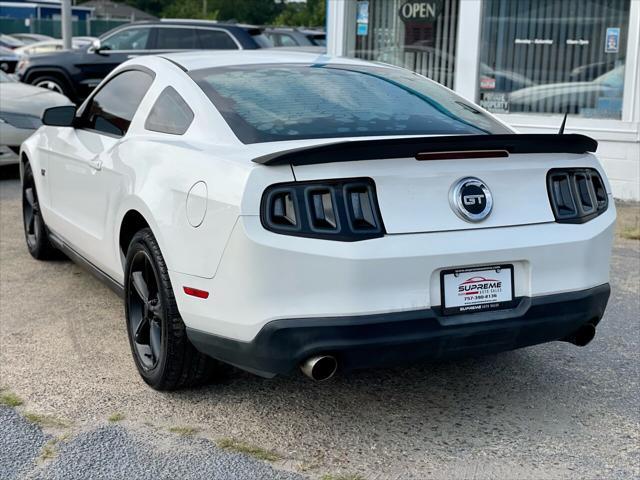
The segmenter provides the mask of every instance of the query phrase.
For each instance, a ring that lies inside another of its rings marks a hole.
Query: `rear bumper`
[[[348,318],[413,311],[428,311],[441,305],[440,272],[454,268],[507,264],[514,266],[514,298],[540,298],[561,293],[586,290],[609,282],[609,262],[614,230],[615,210],[611,201],[609,209],[597,218],[581,225],[553,223],[461,231],[395,235],[359,242],[349,243],[287,236],[265,231],[258,217],[240,217],[230,236],[214,278],[204,278],[171,271],[171,279],[180,312],[188,328],[244,342],[251,342],[267,324],[280,319],[309,319]],[[183,285],[211,293],[206,300],[185,295]]]
[[[281,319],[268,322],[249,343],[210,334],[191,328],[187,330],[190,341],[202,352],[225,362],[264,376],[289,373],[300,365],[302,361],[315,354],[332,354],[338,359],[341,370],[382,367],[413,363],[431,359],[440,359],[499,352],[562,339],[570,335],[586,323],[597,324],[603,316],[610,293],[609,283],[585,290],[535,297],[521,297],[516,309],[454,316],[441,316],[440,307],[404,312],[340,317]]]

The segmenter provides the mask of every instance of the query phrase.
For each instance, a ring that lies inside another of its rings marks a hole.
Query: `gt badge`
[[[491,192],[485,184],[479,179],[472,177],[468,177],[458,180],[452,187],[450,193],[450,203],[452,208],[457,215],[465,221],[474,222],[478,222],[483,220],[490,214],[493,204]]]

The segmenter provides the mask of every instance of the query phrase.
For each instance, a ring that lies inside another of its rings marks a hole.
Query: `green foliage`
[[[288,3],[282,12],[273,20],[272,24],[282,26],[302,26],[315,27],[324,26],[326,21],[326,0],[307,0],[306,3]]]
[[[209,5],[210,1],[196,0],[183,0],[171,3],[163,9],[162,16],[166,18],[178,18],[199,19],[216,20],[218,17],[218,11],[209,9]]]
[[[167,428],[169,432],[177,434],[181,436],[192,436],[196,434],[200,431],[200,429],[196,427],[184,426],[175,426]]]
[[[0,393],[0,405],[11,407],[16,407],[22,405],[23,403],[22,399],[12,392],[8,391]]]
[[[160,16],[163,10],[170,5],[174,3],[179,3],[182,1],[175,2],[171,0],[124,0],[124,4],[125,3],[148,13],[156,16]]]
[[[366,480],[361,475],[357,474],[335,475],[328,474],[323,476],[321,480]]]
[[[31,412],[25,412],[24,417],[30,422],[44,428],[48,427],[53,428],[65,428],[69,427],[68,422],[54,417],[49,415],[45,415]]]
[[[283,3],[270,0],[207,0],[211,8],[217,10],[219,14],[218,18],[222,21],[234,20],[238,22],[258,25],[269,24],[284,8]]]
[[[280,455],[270,450],[267,450],[257,446],[248,444],[234,439],[224,438],[217,442],[219,448],[249,455],[259,459],[273,462],[281,459]]]
[[[324,26],[325,20],[326,0],[308,0],[304,2],[287,2],[283,0],[123,0],[128,4],[158,17],[175,18],[212,19],[259,25],[319,26]]]
[[[111,423],[114,423],[119,422],[125,419],[125,415],[119,412],[117,412],[112,414],[108,417],[108,421]]]

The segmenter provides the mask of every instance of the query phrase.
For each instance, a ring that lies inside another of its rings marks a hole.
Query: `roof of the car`
[[[323,30],[319,29],[296,27],[265,27],[265,31],[271,33],[287,33],[296,32],[301,33],[306,35],[311,34],[325,35],[327,33]]]
[[[254,25],[235,23],[227,23],[210,20],[184,19],[161,19],[163,20],[151,21],[147,21],[133,22],[122,26],[141,25],[174,25],[197,26],[212,26],[224,28],[258,29],[262,28]]]
[[[345,64],[370,64],[370,62],[351,58],[337,57],[314,53],[276,49],[260,49],[256,50],[244,50],[192,51],[161,55],[165,58],[179,65],[184,69],[188,71],[219,67],[243,65],[274,64],[282,63],[289,64],[316,64],[320,63]]]

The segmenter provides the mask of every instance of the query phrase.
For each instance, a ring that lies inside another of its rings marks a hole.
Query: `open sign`
[[[410,1],[404,4],[400,7],[399,14],[402,20],[405,21],[431,22],[435,21],[442,11],[442,0],[432,0],[430,1]]]

